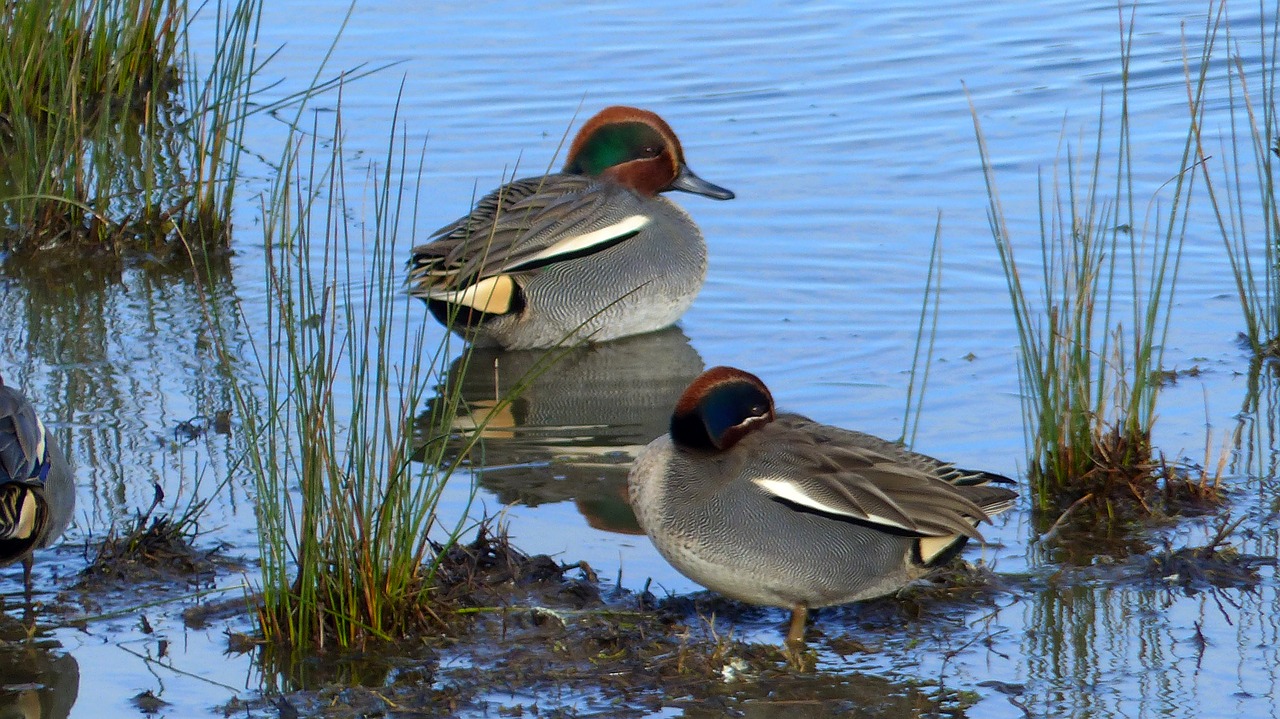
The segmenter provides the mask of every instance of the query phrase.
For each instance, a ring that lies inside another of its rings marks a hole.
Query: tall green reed
[[[1280,5],[1259,14],[1255,42],[1235,33],[1224,1],[1210,6],[1215,31],[1223,33],[1225,45],[1233,50],[1219,87],[1225,95],[1226,127],[1208,128],[1197,126],[1196,149],[1209,203],[1228,257],[1245,327],[1239,338],[1253,355],[1249,370],[1248,385],[1234,432],[1234,471],[1264,478],[1275,474],[1276,454],[1268,449],[1276,445],[1274,366],[1280,355],[1280,212],[1277,202],[1273,168],[1280,151],[1280,130],[1277,126],[1276,95],[1280,34]],[[1248,55],[1243,48],[1256,48],[1256,55]]]
[[[1048,176],[1039,176],[1040,265],[1030,278],[1015,257],[1014,245],[996,185],[996,177],[976,109],[970,104],[988,193],[990,227],[1007,282],[1019,340],[1019,371],[1034,499],[1038,509],[1060,509],[1089,498],[1107,511],[1115,511],[1114,501],[1133,501],[1148,510],[1161,464],[1150,444],[1161,383],[1160,369],[1181,258],[1194,175],[1196,127],[1202,112],[1208,56],[1202,59],[1197,77],[1187,77],[1191,118],[1180,165],[1170,179],[1154,191],[1148,205],[1139,216],[1130,139],[1129,66],[1133,37],[1133,16],[1125,26],[1122,11],[1120,94],[1116,134],[1110,137],[1105,130],[1105,102],[1099,111],[1097,135],[1087,156],[1066,145]]]
[[[909,447],[914,443],[918,431],[937,332],[942,284],[941,212],[936,223],[918,324],[907,391],[906,406],[904,411],[902,433],[898,441]]]
[[[1280,14],[1273,12],[1269,21],[1265,12],[1259,14],[1256,65],[1247,65],[1243,57],[1235,53],[1228,63],[1225,79],[1227,114],[1227,135],[1206,141],[1204,129],[1196,124],[1196,151],[1207,194],[1232,270],[1245,323],[1242,338],[1258,359],[1280,357],[1280,255],[1276,254],[1280,235],[1280,209],[1277,205],[1273,164],[1280,149],[1277,145],[1277,57],[1280,52]],[[1212,47],[1218,31],[1222,32],[1228,48],[1238,48],[1224,2],[1210,5],[1213,32],[1205,35],[1206,54]],[[1210,156],[1223,158],[1211,166]]]
[[[54,248],[66,248],[73,259],[88,249],[114,256],[133,249],[149,252],[189,245],[202,250],[225,248],[245,118],[249,111],[252,78],[258,69],[255,47],[262,0],[230,0],[200,5],[200,19],[185,0],[51,0],[47,2],[12,2],[0,7],[0,219],[7,229],[0,234],[0,250],[20,255],[49,255]],[[211,60],[201,67],[191,30],[197,23],[213,24]]]

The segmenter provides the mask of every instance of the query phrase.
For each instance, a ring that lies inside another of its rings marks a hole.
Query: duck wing
[[[427,243],[414,247],[409,263],[409,293],[423,298],[459,301],[463,291],[489,278],[534,269],[601,251],[637,234],[648,222],[639,205],[639,197],[624,187],[594,178],[563,174],[514,181],[483,197],[470,214],[438,230]]]
[[[46,447],[46,430],[38,418],[33,407],[19,391],[0,385],[0,484],[14,482],[30,484],[43,482],[48,470]]]
[[[950,482],[952,474],[967,477],[947,464],[923,455],[917,455],[883,439],[821,425],[801,416],[783,414],[759,432],[769,445],[750,481],[776,499],[805,510],[856,520],[899,532],[936,537],[959,535],[982,539],[975,525],[1012,506],[1016,493],[1001,487]]]

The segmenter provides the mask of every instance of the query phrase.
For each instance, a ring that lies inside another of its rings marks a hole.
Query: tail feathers
[[[1017,484],[1014,480],[995,473],[952,468],[950,474],[944,478],[962,491],[963,495],[981,509],[986,516],[982,518],[973,518],[975,529],[982,520],[989,520],[1013,507],[1018,494],[1007,486]],[[957,556],[970,538],[962,534],[937,537],[921,537],[916,544],[913,558],[916,563],[928,567],[941,566]]]
[[[1008,486],[1016,485],[1015,481],[1007,477],[990,472],[949,467],[950,471],[942,478],[961,490],[964,496],[983,510],[987,516],[983,519],[988,519],[1010,509],[1019,495]]]
[[[982,542],[982,536],[975,530],[982,521],[987,521],[1013,507],[1018,493],[1001,486],[992,486],[980,483],[970,486],[962,485],[964,497],[979,507],[986,516],[979,518],[971,518],[975,529],[974,538]],[[943,536],[927,536],[918,538],[914,550],[914,560],[917,564],[929,567],[941,566],[959,554],[970,537],[962,533]],[[1010,481],[998,475],[990,475],[990,482]]]
[[[981,486],[990,484],[1009,485],[1017,485],[1016,481],[1007,477],[991,472],[977,470],[955,469],[953,476],[946,478],[953,484],[957,486]]]
[[[46,513],[42,502],[35,492],[28,487],[16,484],[0,485],[0,541],[13,541],[32,540],[36,538],[46,523]]]
[[[0,485],[0,567],[16,561],[28,559],[33,551],[45,540],[49,530],[48,507],[35,489],[17,484]]]
[[[993,517],[1012,508],[1017,497],[1017,493],[1004,487],[983,485],[966,488],[966,496],[981,508],[989,517]]]

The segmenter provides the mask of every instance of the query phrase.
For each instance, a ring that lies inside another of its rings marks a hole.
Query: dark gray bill
[[[731,191],[702,179],[692,172],[687,166],[682,163],[679,169],[679,173],[674,181],[670,184],[670,189],[679,190],[719,200],[727,200],[735,198],[735,194]]]

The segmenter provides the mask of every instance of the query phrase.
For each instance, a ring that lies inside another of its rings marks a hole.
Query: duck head
[[[680,190],[720,200],[734,199],[734,193],[698,177],[686,166],[681,145],[675,133],[666,122],[655,113],[634,107],[614,106],[604,109],[585,123],[572,142],[564,169],[564,173],[607,177],[648,197],[670,190]]]
[[[730,449],[749,433],[764,426],[776,418],[772,396],[762,381],[753,374],[731,367],[719,366],[708,370],[697,377],[684,391],[676,406],[671,420],[670,433],[673,441],[681,447],[712,451],[724,451]]]

